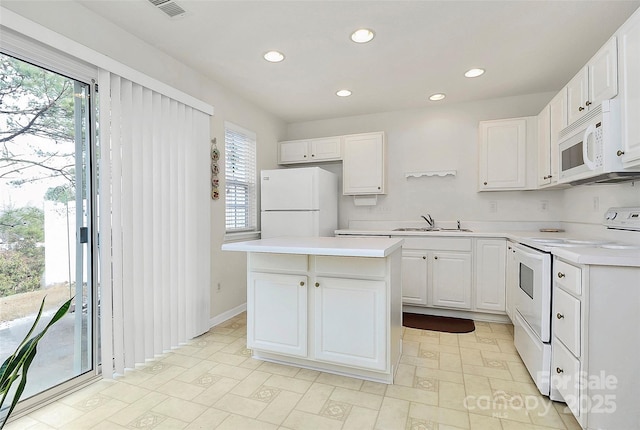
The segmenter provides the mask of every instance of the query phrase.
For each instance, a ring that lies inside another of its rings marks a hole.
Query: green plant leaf
[[[36,335],[31,337],[42,315],[45,300],[44,297],[36,318],[31,328],[14,353],[9,357],[5,361],[0,369],[0,393],[2,393],[2,397],[0,401],[0,411],[12,385],[16,380],[21,379],[13,397],[11,405],[8,411],[4,417],[0,418],[0,429],[2,429],[19,400],[26,386],[28,369],[33,361],[37,352],[37,344],[51,327],[67,313],[73,299],[73,297],[60,307],[46,326]]]

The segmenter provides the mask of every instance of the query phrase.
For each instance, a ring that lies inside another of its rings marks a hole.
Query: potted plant
[[[42,314],[46,297],[43,299],[36,318],[26,336],[18,346],[13,354],[6,359],[0,368],[0,395],[2,395],[0,402],[0,413],[4,413],[2,410],[4,403],[14,382],[19,381],[10,406],[5,415],[0,417],[0,429],[3,428],[12,412],[17,404],[23,392],[27,382],[27,372],[37,352],[37,345],[40,340],[52,325],[62,318],[68,311],[73,298],[70,299],[59,308],[49,323],[38,334],[31,337],[37,326]]]

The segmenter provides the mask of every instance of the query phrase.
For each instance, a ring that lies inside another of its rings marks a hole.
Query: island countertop
[[[398,238],[361,237],[280,237],[274,238],[248,241],[227,243],[222,246],[222,251],[236,251],[270,253],[339,256],[358,257],[370,257],[383,258],[388,256],[402,246],[403,240]]]

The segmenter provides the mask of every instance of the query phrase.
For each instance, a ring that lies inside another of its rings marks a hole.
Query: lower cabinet
[[[307,276],[251,272],[248,283],[247,300],[248,311],[247,316],[247,335],[249,348],[262,349],[284,354],[303,357],[307,355],[307,289],[308,280]]]
[[[423,306],[504,314],[506,302],[506,257],[507,251],[506,240],[495,238],[488,239],[437,237],[419,238],[413,237],[405,237],[402,254],[402,300],[405,305]]]
[[[386,258],[307,256],[308,264],[301,262],[300,255],[251,254],[249,259],[247,301],[247,346],[260,358],[275,359],[268,354],[277,354],[276,360],[323,370],[326,362],[331,367],[326,370],[362,376],[382,382],[392,383],[395,365],[399,359],[401,347],[402,313],[400,283],[401,249]],[[362,369],[360,374],[346,369]]]
[[[329,362],[350,365],[379,370],[384,370],[386,366],[385,346],[387,341],[385,318],[386,306],[386,283],[382,281],[375,281],[326,277],[317,277],[314,286],[314,317],[315,359]]]
[[[640,374],[637,370],[638,357],[640,353],[640,336],[638,330],[640,326],[640,267],[581,265],[574,264],[554,257],[552,331],[551,399],[565,401],[583,429],[637,429],[640,422],[640,410],[637,403],[640,398]]]
[[[472,285],[471,266],[471,253],[435,251],[433,255],[432,290],[432,306],[465,309],[471,309],[471,289]]]

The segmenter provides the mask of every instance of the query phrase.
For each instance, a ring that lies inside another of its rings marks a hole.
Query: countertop
[[[389,229],[374,230],[358,229],[336,230],[335,234],[346,238],[350,236],[397,237],[429,238],[434,237],[461,238],[504,238],[531,246],[577,264],[640,267],[640,249],[636,248],[626,249],[609,249],[596,246],[575,246],[565,247],[531,242],[531,238],[562,239],[572,239],[576,240],[585,239],[584,235],[579,233],[553,232],[541,232],[537,230],[507,231],[460,231],[450,230],[428,231],[396,231]],[[619,242],[615,239],[609,240],[600,238],[604,242]],[[632,235],[640,235],[640,232],[626,232]],[[594,239],[590,236],[585,236],[589,239]]]
[[[402,246],[403,239],[399,238],[377,237],[358,238],[346,237],[280,237],[276,238],[239,242],[227,243],[222,246],[222,251],[236,251],[292,254],[361,257],[367,257],[384,258],[391,254]]]

